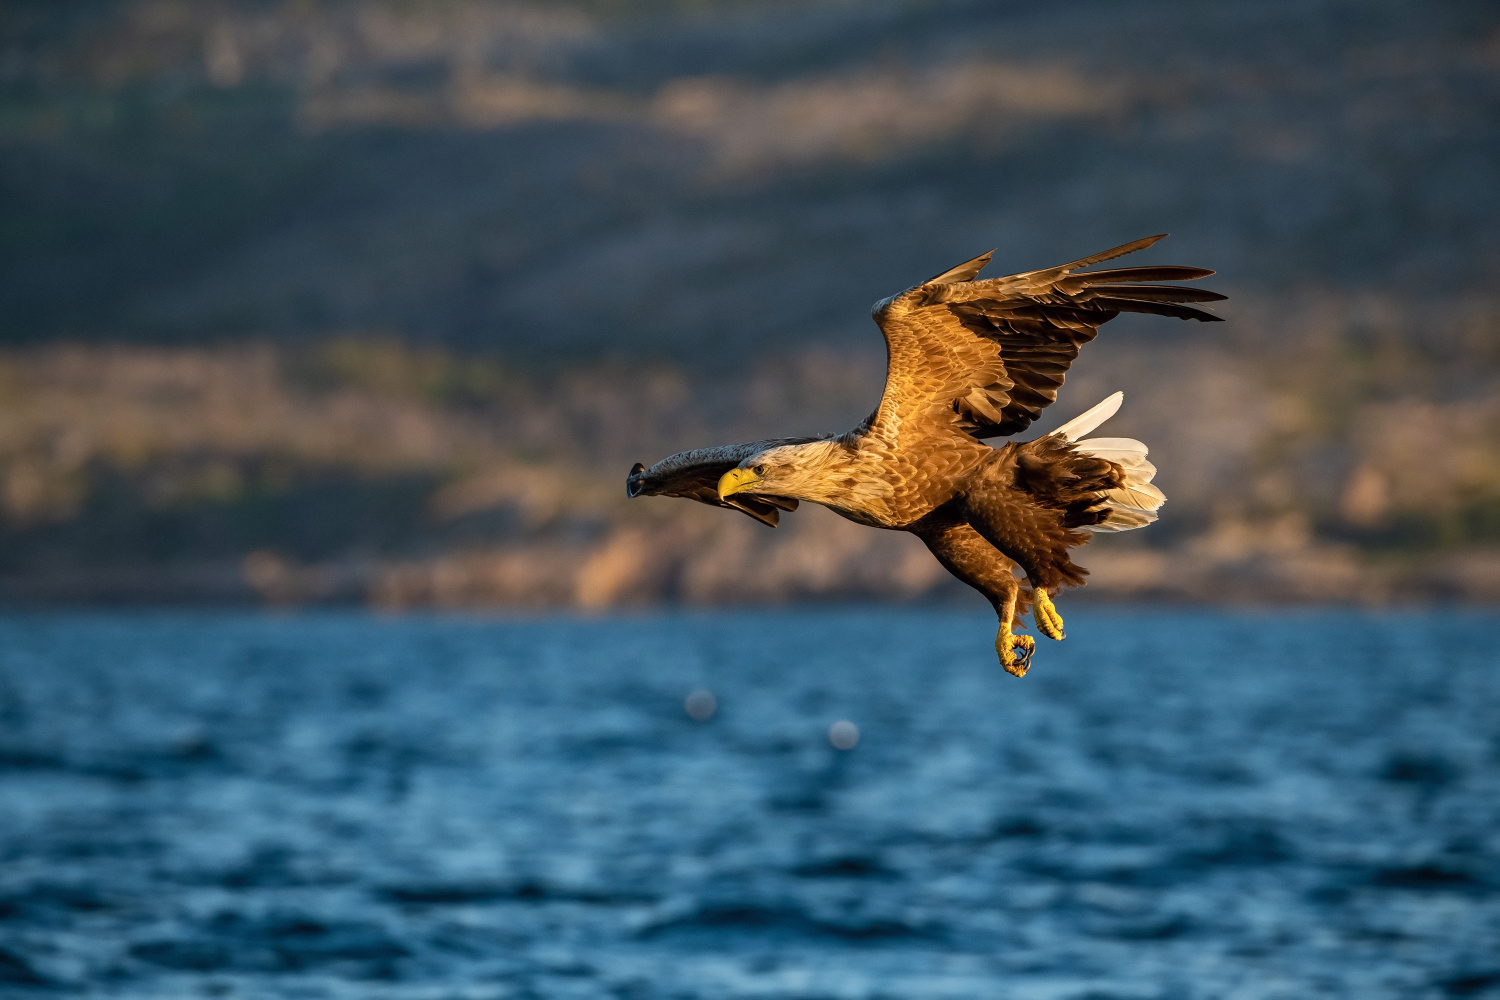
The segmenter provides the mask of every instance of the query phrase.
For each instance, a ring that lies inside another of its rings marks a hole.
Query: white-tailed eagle
[[[1035,639],[1014,633],[1018,616],[1032,608],[1037,629],[1054,639],[1063,639],[1063,623],[1049,596],[1064,587],[1082,585],[1086,571],[1071,561],[1068,550],[1087,541],[1090,532],[1128,530],[1153,522],[1165,497],[1151,482],[1155,472],[1143,443],[1125,438],[1084,438],[1118,410],[1123,397],[1118,392],[1049,435],[993,448],[984,439],[1023,432],[1053,400],[1080,348],[1096,336],[1098,327],[1124,311],[1206,321],[1220,318],[1188,304],[1224,299],[1218,293],[1163,282],[1201,279],[1214,271],[1182,266],[1146,266],[1089,271],[1079,269],[1151,246],[1163,237],[1157,235],[1049,269],[977,281],[993,250],[873,306],[873,314],[888,344],[888,376],[879,407],[855,428],[839,436],[777,439],[678,453],[647,468],[637,463],[627,477],[628,494],[678,496],[740,510],[771,527],[800,501],[817,502],[860,524],[916,533],[948,571],[989,598],[1000,618],[996,649],[1004,669],[1020,677],[1029,667]],[[1027,589],[1015,577],[1015,566],[1024,573]]]

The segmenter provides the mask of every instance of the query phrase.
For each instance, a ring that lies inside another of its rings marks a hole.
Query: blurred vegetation
[[[864,306],[919,276],[999,242],[997,265],[1018,270],[1165,229],[1179,234],[1163,253],[1216,265],[1228,290],[1265,296],[1311,291],[1492,295],[1500,252],[1499,16],[1489,3],[1380,0],[1309,5],[1155,0],[1129,5],[1084,1],[1063,12],[952,0],[894,0],[888,3],[505,2],[65,0],[0,8],[0,341],[80,338],[188,342],[246,336],[296,339],[365,330],[538,363],[647,355],[712,366],[816,342],[858,343]]]
[[[1484,2],[1083,2],[1058,10],[946,0],[780,3],[711,0],[581,0],[544,4],[460,0],[65,0],[0,5],[0,595],[12,599],[174,599],[585,604],[933,593],[950,585],[919,547],[803,509],[775,533],[687,503],[626,504],[618,480],[629,463],[708,443],[849,427],[875,404],[884,361],[867,303],[998,243],[995,270],[1039,267],[1164,229],[1177,234],[1143,261],[1213,265],[1231,322],[1210,330],[1120,320],[1082,355],[1052,423],[1123,387],[1129,403],[1111,429],[1150,442],[1172,505],[1159,525],[1090,546],[1097,591],[1138,596],[1386,599],[1414,592],[1500,598],[1500,15]]]
[[[10,350],[0,357],[0,492],[5,522],[0,577],[9,593],[85,598],[193,597],[370,600],[398,603],[581,602],[588,562],[604,558],[622,582],[582,603],[674,599],[783,599],[806,595],[809,559],[819,559],[816,593],[920,594],[948,587],[943,577],[912,569],[905,543],[803,510],[774,535],[734,515],[676,501],[627,501],[620,482],[630,463],[703,443],[849,426],[878,396],[879,355],[820,353],[768,359],[752,371],[725,378],[695,377],[671,366],[567,368],[550,375],[389,340],[341,339],[296,349],[262,344],[203,348],[53,346]],[[1127,389],[1128,406],[1109,429],[1147,439],[1171,502],[1164,520],[1146,532],[1096,540],[1086,562],[1139,552],[1183,556],[1224,575],[1291,555],[1356,565],[1365,580],[1299,585],[1321,597],[1383,597],[1402,592],[1401,578],[1427,579],[1434,559],[1500,549],[1500,386],[1400,343],[1372,346],[1358,333],[1308,327],[1297,359],[1237,354],[1223,345],[1167,342],[1171,373],[1127,342],[1096,344],[1049,422],[1056,423],[1115,387]],[[752,580],[715,579],[694,589],[682,583],[724,561],[758,564]],[[438,593],[432,577],[465,565],[457,593]],[[1202,597],[1221,596],[1221,585],[1195,578]],[[1435,402],[1433,386],[1465,382]],[[1486,597],[1483,577],[1463,592]],[[504,562],[507,583],[489,578]]]

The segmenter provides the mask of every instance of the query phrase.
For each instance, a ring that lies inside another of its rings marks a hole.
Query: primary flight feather
[[[647,468],[637,462],[627,478],[628,494],[678,496],[740,510],[771,527],[802,500],[819,503],[860,524],[916,533],[948,571],[989,598],[1000,619],[995,648],[1004,668],[1019,677],[1027,671],[1034,648],[1033,637],[1014,633],[1017,619],[1030,608],[1041,633],[1062,640],[1062,621],[1050,598],[1065,585],[1082,586],[1084,573],[1067,552],[1095,531],[1129,530],[1153,522],[1166,497],[1151,482],[1156,472],[1142,443],[1125,438],[1085,438],[1120,408],[1119,392],[1047,436],[993,449],[983,439],[1023,432],[1054,399],[1070,365],[1103,323],[1126,311],[1205,321],[1221,319],[1190,304],[1220,300],[1225,296],[1188,286],[1161,283],[1206,278],[1212,270],[1175,266],[1147,266],[1089,271],[1081,269],[1148,247],[1164,237],[1155,235],[1054,268],[977,281],[993,250],[873,306],[888,349],[888,380],[876,411],[844,435],[768,440],[678,453]],[[1023,589],[1013,571],[1018,566],[1026,578]]]

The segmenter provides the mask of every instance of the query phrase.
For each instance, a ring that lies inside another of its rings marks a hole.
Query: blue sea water
[[[930,609],[853,608],[530,621],[364,615],[30,614],[0,618],[0,996],[348,998],[698,998],[1132,1000],[1151,998],[1438,998],[1500,995],[1500,617],[1064,608],[1070,638],[1040,645],[1031,675],[1018,681],[997,668],[989,616]],[[714,692],[717,714],[694,722],[682,705],[695,687]],[[840,719],[859,727],[858,746],[837,751],[827,732]]]

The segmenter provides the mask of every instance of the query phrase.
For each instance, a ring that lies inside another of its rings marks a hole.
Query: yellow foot
[[[1035,648],[1035,640],[1032,636],[1012,634],[1009,628],[1002,626],[999,631],[996,642],[996,650],[1002,665],[1006,671],[1018,677],[1024,676],[1029,669],[1030,661]]]
[[[1033,617],[1037,629],[1054,640],[1064,640],[1063,621],[1045,590],[1037,587],[1033,592]]]

